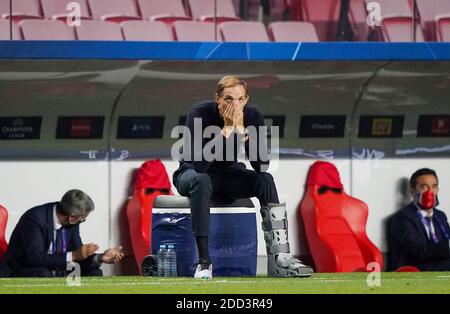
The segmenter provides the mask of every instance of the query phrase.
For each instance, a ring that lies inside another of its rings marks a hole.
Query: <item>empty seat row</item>
[[[220,40],[235,42],[243,41],[248,42],[268,42],[272,40],[280,42],[319,41],[313,25],[305,22],[275,22],[270,24],[267,30],[263,23],[255,22],[224,22],[218,27],[211,23],[188,21],[176,21],[170,26],[160,21],[128,21],[120,23],[97,21],[82,21],[79,27],[70,27],[62,21],[40,20],[25,20],[17,24],[13,23],[13,39],[38,40],[119,40],[146,41],[211,41]],[[8,30],[0,32],[0,39],[9,39],[10,35],[9,30],[9,21],[0,20],[0,30]],[[217,29],[217,35],[213,34]]]
[[[432,3],[428,0],[349,0],[349,18],[356,40],[364,41],[368,39],[395,42],[408,42],[413,41],[413,23],[415,17],[419,24],[416,28],[416,41],[447,41],[447,31],[450,20],[450,0],[436,0]],[[191,20],[191,15],[195,20],[208,21],[214,21],[214,0],[185,0],[188,6],[183,6],[183,0],[33,0],[13,0],[13,20],[18,21],[29,18],[64,19],[68,16],[67,5],[74,2],[80,3],[80,13],[82,18],[118,22],[143,19],[148,20],[161,21],[171,24],[175,21]],[[269,0],[273,8],[277,8],[279,12],[289,7],[293,18],[312,23],[319,41],[335,40],[336,36],[341,0]],[[217,22],[238,21],[235,8],[241,2],[237,0],[219,0],[217,10]],[[381,27],[370,28],[367,23],[367,6],[378,2],[380,10]],[[313,34],[310,30],[306,32],[290,31],[287,24],[283,24],[286,29],[282,34],[289,37],[281,41],[301,41],[303,34]],[[9,1],[3,0],[0,3],[0,18],[9,18]],[[252,7],[257,6],[260,0],[248,0]],[[418,14],[414,15],[413,9],[414,3],[417,3]],[[311,25],[305,23],[304,27],[312,29]],[[262,41],[263,37],[254,40]],[[308,41],[316,40],[308,37]],[[192,28],[202,28],[198,25]],[[279,41],[275,36],[274,41]],[[257,28],[262,26],[253,26]]]
[[[232,0],[223,0],[217,1],[217,9],[214,8],[214,0],[188,0],[188,9],[184,7],[183,0],[75,0],[13,0],[12,19],[19,20],[33,18],[58,19],[65,18],[79,7],[74,7],[72,3],[79,3],[80,18],[120,22],[127,20],[161,20],[171,22],[174,20],[189,20],[210,21],[214,20],[214,12],[217,12],[217,16],[220,21],[233,20],[240,20],[236,13]],[[9,1],[3,0],[0,3],[0,18],[6,19],[10,17],[10,10]]]
[[[217,27],[212,23],[189,21],[176,21],[171,25],[158,21],[127,21],[120,23],[86,20],[81,22],[81,27],[70,27],[62,21],[42,20],[25,20],[18,23],[12,23],[12,33],[13,39],[40,40],[119,40],[148,41],[224,41],[265,42],[271,41],[280,42],[318,42],[319,38],[313,23],[292,21],[282,22],[272,22],[266,29],[263,23],[255,22],[224,22]],[[412,41],[410,26],[405,20],[402,24],[389,21],[393,24],[385,23],[383,35],[387,41]],[[450,20],[441,20],[438,29],[438,37],[440,41],[450,42]],[[10,40],[10,20],[0,20],[0,40]],[[418,41],[424,41],[418,25]],[[217,36],[213,33],[217,30]]]
[[[350,0],[348,18],[357,40],[367,40],[370,34],[375,32],[376,40],[393,41],[412,41],[412,36],[414,28],[412,25],[416,19],[419,25],[416,29],[416,41],[433,41],[437,40],[441,41],[445,41],[445,31],[443,32],[450,18],[450,0]],[[303,20],[313,23],[316,28],[320,41],[335,40],[341,5],[341,0],[291,0],[291,7],[293,10],[297,7],[301,9],[291,17],[296,20]],[[368,24],[368,7],[372,16],[378,18],[380,23],[379,28],[370,28]],[[417,10],[415,15],[413,10],[416,4]],[[297,3],[297,6],[292,6],[292,2]],[[376,16],[379,12],[380,16]]]

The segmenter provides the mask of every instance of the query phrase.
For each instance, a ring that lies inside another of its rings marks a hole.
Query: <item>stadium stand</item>
[[[101,20],[115,22],[120,22],[128,20],[140,20],[141,18],[135,3],[133,0],[89,0],[89,4],[93,18],[97,20]]]
[[[175,36],[178,41],[189,41],[193,42],[210,41],[222,41],[222,37],[220,33],[220,29],[217,27],[217,37],[214,36],[215,26],[213,23],[200,22],[194,21],[176,21],[173,25]]]
[[[188,0],[189,8],[192,16],[194,20],[203,21],[214,21],[214,0]],[[227,21],[236,21],[241,19],[237,15],[233,4],[231,0],[222,0],[217,2],[217,20],[219,23]]]
[[[370,40],[393,42],[413,42],[413,5],[417,3],[416,21],[422,26],[416,28],[416,41],[448,41],[448,27],[450,16],[450,0],[437,0],[432,4],[427,0],[350,0],[348,17],[354,36],[351,40],[363,41]],[[341,0],[270,0],[271,10],[269,20],[262,16],[261,4],[259,0],[249,0],[246,16],[252,22],[264,20],[271,40],[278,41],[317,41],[335,41],[341,5]],[[161,21],[171,26],[175,21],[197,21],[210,22],[214,21],[214,0],[168,0],[164,1],[154,0],[79,0],[82,20],[101,20],[113,22],[144,20]],[[65,20],[69,13],[66,7],[72,0],[14,0],[12,19],[17,23],[25,19]],[[162,32],[158,37],[156,31],[148,30],[153,34],[145,34],[146,27],[136,36],[142,40],[180,40],[211,41],[215,39],[214,32],[207,24],[179,24],[169,37],[162,25],[154,26]],[[217,9],[217,23],[242,21],[237,13],[241,14],[241,2],[237,0],[220,0]],[[381,27],[370,28],[367,24],[367,14],[366,5],[370,2],[378,2],[381,8]],[[268,41],[263,34],[261,38],[250,38],[246,35],[249,25],[240,24],[244,31],[242,35],[230,40],[235,41],[247,38],[251,41]],[[0,19],[9,19],[9,1],[0,1]],[[136,34],[138,24],[132,23],[125,27],[126,35]],[[195,33],[191,35],[180,29],[180,25],[188,27]],[[310,22],[313,26],[306,24],[282,24],[282,22]],[[9,39],[8,30],[2,30],[3,38]],[[306,31],[296,33],[294,25]],[[18,29],[17,24],[13,31],[15,35]],[[95,36],[101,41],[100,32]],[[20,32],[16,39],[22,39]],[[287,17],[290,21],[281,21]],[[222,40],[222,35],[216,39]],[[260,29],[257,33],[263,33]]]
[[[269,34],[274,42],[318,42],[319,40],[315,29],[313,24],[306,22],[287,21],[285,22],[272,22],[268,27]]]
[[[233,42],[270,42],[265,26],[261,22],[225,22],[220,25],[222,36],[224,41]]]
[[[12,11],[12,17],[14,21],[19,21],[25,19],[31,19],[42,18],[39,0],[14,0]],[[5,19],[10,18],[10,2],[5,0],[1,0],[0,3],[0,18]]]
[[[130,41],[174,41],[173,35],[171,31],[167,25],[163,22],[159,21],[128,21],[120,23],[124,39]]]
[[[430,0],[416,0],[417,8],[419,12],[420,16],[420,20],[423,28],[425,32],[425,37],[427,41],[436,41],[439,35],[436,28],[437,28],[439,23],[439,19],[446,16],[450,16],[450,0],[434,0],[431,6]]]
[[[372,1],[366,0],[366,3],[373,2],[379,3],[381,10],[381,33],[377,27],[378,35],[378,40],[382,40],[390,42],[409,42],[414,41],[413,34],[413,29],[412,25],[414,21],[412,8],[409,0],[399,0],[395,1],[387,0],[376,0]],[[416,41],[420,42],[424,40],[422,29],[419,26],[416,30]]]
[[[120,26],[116,23],[99,21],[83,21],[82,27],[77,27],[76,32],[78,40],[102,40],[119,41],[123,40],[123,38]]]
[[[143,20],[158,20],[163,21],[167,23],[172,23],[178,20],[191,20],[191,17],[187,15],[185,8],[183,4],[182,0],[167,0],[163,1],[157,0],[138,0],[138,4]]]
[[[66,23],[58,20],[54,21],[50,20],[24,20],[19,23],[24,40],[76,40],[75,34],[73,28],[69,27]]]
[[[10,21],[8,20],[0,20],[0,40],[7,40],[11,39],[10,36]],[[12,32],[13,40],[18,40],[22,39],[19,29],[18,25],[14,22],[12,25]]]
[[[66,19],[68,15],[72,9],[68,10],[68,4],[75,1],[71,0],[41,0],[41,2],[44,18],[49,19],[62,19],[60,20]],[[88,5],[87,0],[77,0],[76,2],[80,5],[80,9],[81,19],[91,19],[91,17]]]

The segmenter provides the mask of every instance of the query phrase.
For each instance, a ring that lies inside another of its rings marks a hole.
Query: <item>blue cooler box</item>
[[[209,250],[213,266],[213,276],[217,277],[224,276],[255,276],[257,263],[257,236],[255,207],[250,199],[241,199],[229,204],[211,204],[211,213],[209,243]],[[177,256],[177,264],[178,276],[193,277],[198,262],[198,258],[195,240],[192,230],[189,199],[185,197],[161,195],[154,201],[152,221],[152,254],[156,254],[161,244],[174,243]]]

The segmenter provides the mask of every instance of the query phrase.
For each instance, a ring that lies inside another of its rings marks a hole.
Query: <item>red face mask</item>
[[[426,210],[434,208],[438,205],[438,201],[437,196],[432,190],[428,190],[428,191],[416,193],[416,201],[417,203],[421,208]]]

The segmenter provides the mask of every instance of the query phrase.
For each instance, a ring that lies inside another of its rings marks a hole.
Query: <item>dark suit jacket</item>
[[[389,233],[390,247],[392,262],[391,268],[395,269],[402,266],[415,266],[423,271],[444,270],[450,270],[450,253],[449,240],[445,238],[441,229],[441,224],[449,235],[450,229],[445,213],[438,209],[434,209],[433,220],[434,227],[440,239],[439,243],[433,243],[428,237],[426,229],[418,215],[416,206],[412,203],[406,206],[393,216],[390,224]]]
[[[58,203],[48,203],[43,205],[32,208],[23,214],[12,233],[6,254],[0,268],[0,277],[5,277],[12,276],[20,270],[26,268],[45,268],[51,270],[63,271],[66,270],[66,254],[48,254],[47,252],[54,237],[53,208]],[[76,251],[82,244],[79,233],[79,224],[67,229],[67,252]],[[83,268],[87,264],[91,265],[93,256],[79,264]]]

